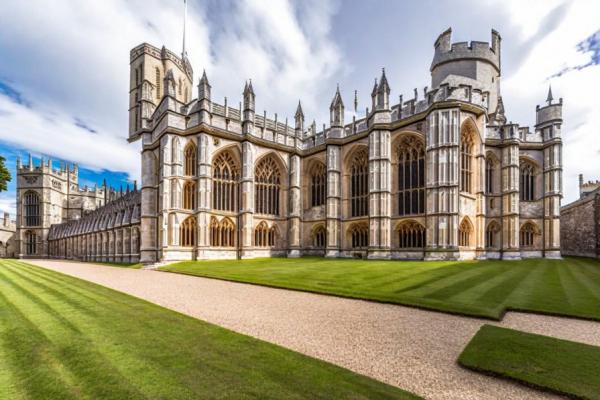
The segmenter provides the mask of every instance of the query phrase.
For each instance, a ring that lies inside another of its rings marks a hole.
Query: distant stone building
[[[579,175],[579,182],[580,198],[573,202],[562,207],[561,212],[561,243],[563,255],[579,256],[600,258],[600,181],[591,181],[584,183],[583,179],[583,175]]]
[[[0,258],[15,257],[15,243],[16,221],[10,219],[9,213],[4,213],[3,219],[1,220],[0,227]]]
[[[105,182],[102,187],[79,187],[78,166],[61,165],[59,169],[53,168],[52,160],[40,160],[36,166],[30,154],[28,163],[24,165],[19,158],[17,162],[17,212],[15,246],[15,255],[20,258],[65,257],[81,258],[85,255],[80,253],[80,237],[85,233],[102,233],[107,240],[112,236],[108,232],[119,226],[107,214],[107,210],[116,208],[106,206],[126,195],[128,191],[118,191],[108,187]],[[79,221],[89,221],[100,212],[104,216],[103,220],[84,230],[72,227]],[[64,248],[64,241],[60,242],[63,247],[57,246],[56,239],[64,239],[67,231],[72,239]],[[107,260],[109,255],[102,246],[102,252],[94,255],[97,260]],[[135,260],[136,255],[128,253],[127,257]],[[54,227],[63,224],[71,229]],[[50,252],[50,242],[54,239],[54,244]],[[134,213],[139,213],[139,206]],[[132,222],[127,222],[128,228]]]

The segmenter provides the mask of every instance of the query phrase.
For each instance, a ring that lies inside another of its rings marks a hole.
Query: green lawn
[[[498,376],[514,379],[544,389],[585,399],[600,399],[600,347],[552,338],[488,325],[484,325],[469,343],[459,358],[459,364],[470,369]]]
[[[473,261],[451,262],[391,261],[309,258],[292,259],[282,258],[266,259],[182,262],[163,267],[162,270],[187,274],[365,299],[415,306],[446,312],[496,319],[501,319],[506,310],[517,310],[561,315],[600,320],[600,261],[581,258],[567,258],[562,260],[531,259],[520,261]]]
[[[0,398],[13,400],[30,399],[310,399],[409,399],[415,397],[398,389],[338,367],[183,315],[104,287],[17,261],[0,261]]]

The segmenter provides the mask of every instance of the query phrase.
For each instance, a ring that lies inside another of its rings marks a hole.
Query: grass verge
[[[542,389],[582,399],[600,399],[600,347],[579,343],[488,325],[484,325],[473,338],[459,357],[458,362],[463,367],[488,374],[512,379]]]
[[[18,400],[35,399],[202,399],[412,399],[416,397],[399,389],[322,361],[314,359],[278,346],[227,330],[104,287],[18,261],[0,261],[0,397]]]
[[[278,258],[274,259],[194,261],[176,263],[166,266],[160,270],[199,276],[291,289],[414,306],[444,312],[499,320],[507,310],[515,310],[589,319],[600,320],[600,261],[578,258],[567,258],[563,260],[531,259],[519,261],[461,261],[457,262],[387,261],[313,258]]]

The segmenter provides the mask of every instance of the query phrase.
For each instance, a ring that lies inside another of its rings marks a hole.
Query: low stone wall
[[[561,250],[563,255],[600,258],[600,193],[590,194],[576,201],[565,206],[561,210],[560,224],[561,230]]]

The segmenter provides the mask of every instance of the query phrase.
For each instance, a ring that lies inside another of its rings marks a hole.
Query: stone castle
[[[129,141],[142,141],[142,179],[139,198],[139,219],[127,219],[126,234],[113,221],[122,221],[125,213],[135,214],[136,200],[125,202],[129,206],[114,206],[100,189],[90,197],[80,195],[70,171],[34,173],[33,165],[19,169],[18,227],[21,256],[31,254],[31,241],[26,232],[36,232],[34,254],[93,260],[138,260],[132,243],[133,231],[139,229],[139,260],[148,263],[173,260],[318,255],[329,257],[351,257],[407,259],[518,259],[524,257],[560,257],[560,207],[562,184],[562,99],[555,101],[550,90],[545,106],[536,106],[536,125],[531,129],[507,120],[501,93],[501,37],[493,30],[490,42],[452,43],[450,28],[435,40],[430,86],[408,98],[401,96],[394,103],[385,70],[375,83],[365,115],[357,117],[355,97],[353,118],[349,121],[339,87],[330,104],[330,124],[321,128],[307,122],[299,102],[293,123],[256,112],[256,98],[252,82],[246,82],[239,108],[213,100],[206,72],[193,88],[193,72],[184,50],[181,55],[145,43],[133,48],[130,55]],[[40,220],[28,219],[27,193],[38,193]],[[70,203],[70,192],[74,196],[91,201]],[[82,203],[91,204],[97,210],[86,213]],[[54,187],[53,176],[60,176],[61,189]],[[26,178],[40,175],[39,184]],[[49,226],[68,220],[63,226]]]

